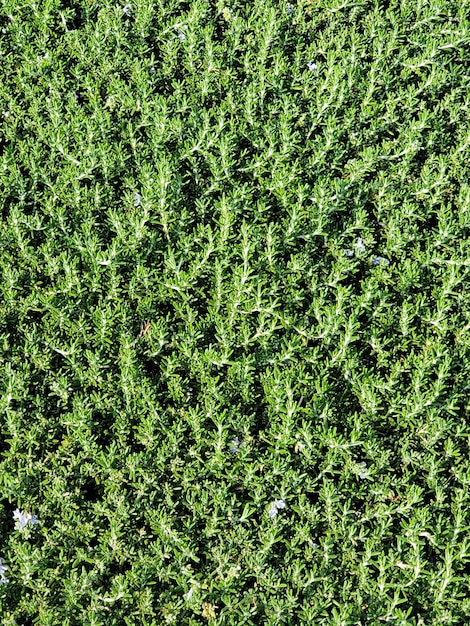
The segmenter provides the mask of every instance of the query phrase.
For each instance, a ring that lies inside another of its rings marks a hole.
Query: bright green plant
[[[2,625],[269,624],[467,624],[469,616],[468,455],[469,296],[468,74],[466,67],[470,14],[465,1],[304,0],[245,3],[226,1],[100,3],[85,0],[68,7],[56,0],[40,3],[4,0],[0,12],[0,292],[0,615]]]

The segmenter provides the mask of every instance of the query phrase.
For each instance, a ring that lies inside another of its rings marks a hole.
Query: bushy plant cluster
[[[116,1],[2,0],[0,15],[0,624],[53,626],[261,625],[468,624],[470,619],[469,452],[470,248],[469,3],[455,0],[272,0]]]

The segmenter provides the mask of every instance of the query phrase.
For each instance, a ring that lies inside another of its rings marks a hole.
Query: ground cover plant
[[[469,244],[470,214],[469,45],[470,5],[467,1],[273,0],[79,2],[2,0],[0,16],[0,425],[0,621],[1,625],[255,625],[468,624],[470,619],[469,462]]]

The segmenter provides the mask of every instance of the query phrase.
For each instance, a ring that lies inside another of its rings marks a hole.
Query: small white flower
[[[128,4],[123,7],[123,11],[126,15],[130,15],[132,13],[132,9],[131,5]]]
[[[183,596],[186,601],[190,601],[193,595],[194,591],[195,590],[191,587],[189,591]]]
[[[141,203],[141,196],[138,192],[134,193],[134,206],[136,207],[140,205]]]
[[[184,32],[180,30],[178,34],[178,38],[182,41],[186,39],[186,36]]]
[[[382,265],[387,266],[391,263],[386,258],[382,257],[377,257],[377,256],[372,259],[373,266],[374,265]]]
[[[308,67],[310,71],[317,69],[317,64],[312,61],[309,61],[307,64]]]
[[[13,515],[14,519],[17,519],[21,528],[25,527],[27,525],[28,519],[25,513],[21,511],[17,508],[14,512]]]
[[[364,462],[357,464],[358,474],[360,479],[363,480],[369,476],[369,473],[365,462]]]
[[[346,257],[353,257],[354,255],[354,251],[349,249],[344,249],[343,252]]]
[[[239,447],[240,443],[238,437],[234,437],[231,441],[230,451],[232,454],[236,454],[239,450]]]
[[[361,237],[359,237],[354,245],[360,252],[365,252],[366,250],[365,245],[364,247],[363,241]]]
[[[285,501],[282,499],[278,500],[275,500],[273,504],[271,506],[269,511],[269,515],[272,519],[273,518],[277,515],[278,511],[278,510],[283,509],[286,507]]]
[[[24,528],[29,522],[34,526],[38,522],[38,518],[34,514],[34,516],[29,513],[25,513],[17,508],[13,513],[13,518],[18,520],[20,528]]]
[[[151,73],[155,73],[156,71],[155,67],[153,66],[151,66],[150,71]]]
[[[292,14],[294,10],[294,8],[291,4],[287,5],[286,10],[288,14]]]

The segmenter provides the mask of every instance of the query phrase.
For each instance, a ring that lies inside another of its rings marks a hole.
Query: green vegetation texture
[[[470,414],[470,241],[470,2],[466,0],[302,0],[134,1],[130,4],[91,0],[1,0],[0,23],[0,626],[318,625],[322,626],[470,624]]]

